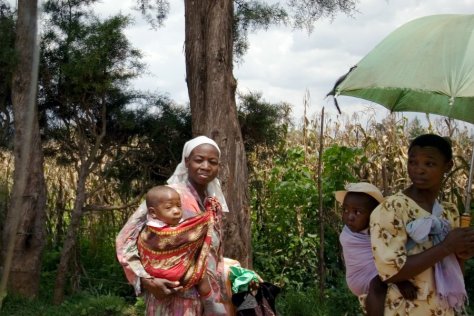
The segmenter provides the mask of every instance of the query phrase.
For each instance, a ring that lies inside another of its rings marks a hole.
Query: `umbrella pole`
[[[470,204],[471,200],[472,182],[473,173],[474,157],[474,139],[473,142],[473,147],[470,166],[468,182],[466,190],[466,200],[464,213],[461,215],[460,224],[461,227],[470,227],[471,223],[471,219]]]
[[[474,139],[473,141],[473,148],[472,153],[470,166],[469,173],[468,183],[466,192],[466,198],[465,209],[464,213],[466,214],[470,212],[470,204],[471,200],[472,184],[473,173],[474,157]]]

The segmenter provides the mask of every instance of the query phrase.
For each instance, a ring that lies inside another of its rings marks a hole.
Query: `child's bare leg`
[[[227,314],[226,310],[223,303],[218,302],[213,294],[212,288],[207,275],[204,275],[200,282],[196,286],[202,302],[204,309],[204,316],[226,316]]]
[[[387,285],[381,280],[379,276],[377,276],[372,279],[370,283],[369,290],[366,300],[366,310],[368,316],[383,316],[384,314],[386,293],[387,293]]]

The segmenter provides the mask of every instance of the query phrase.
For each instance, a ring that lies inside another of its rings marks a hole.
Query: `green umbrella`
[[[406,111],[438,114],[452,118],[474,123],[474,15],[443,14],[423,17],[404,24],[389,35],[360,61],[356,66],[335,88],[335,94],[357,97],[378,103],[392,111]]]
[[[423,17],[416,19],[401,26],[390,34],[345,75],[339,79],[330,95],[345,95],[361,98],[381,104],[392,112],[398,112],[402,111],[432,113],[468,122],[474,123],[474,15],[444,14]],[[470,204],[474,158],[473,149],[466,201],[466,212]]]

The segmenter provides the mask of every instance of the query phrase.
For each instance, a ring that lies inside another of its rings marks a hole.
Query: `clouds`
[[[394,29],[415,18],[432,14],[473,12],[474,0],[385,0],[361,0],[357,7],[358,11],[351,16],[339,15],[332,20],[326,19],[318,21],[312,34],[302,31],[281,27],[272,28],[267,31],[259,31],[249,35],[250,47],[241,64],[235,65],[234,74],[238,82],[238,90],[243,92],[258,91],[262,93],[265,100],[272,102],[286,101],[294,105],[294,117],[301,117],[303,110],[303,100],[306,89],[310,92],[311,98],[310,113],[319,112],[324,105],[330,113],[337,113],[331,100],[323,99],[336,80],[347,71]],[[142,89],[165,91],[173,99],[179,103],[188,103],[188,98],[185,80],[184,39],[184,12],[183,1],[171,1],[171,12],[163,28],[153,31],[137,14],[136,23],[127,32],[135,46],[143,51],[149,72],[133,83]],[[115,13],[120,9],[127,13],[133,2],[108,0],[104,0],[97,7],[97,11],[104,15]],[[349,115],[370,105],[367,101],[350,98],[341,98],[342,111]],[[384,108],[376,106],[377,111],[382,117],[387,113]]]
[[[319,112],[323,105],[332,113],[337,113],[331,101],[323,98],[333,86],[334,82],[360,60],[386,36],[398,27],[411,20],[423,16],[433,14],[470,12],[474,6],[474,0],[455,1],[443,0],[428,1],[400,0],[395,1],[361,0],[358,6],[358,12],[350,16],[339,15],[332,21],[326,19],[318,22],[313,33],[309,35],[303,31],[279,30],[280,34],[276,32],[260,32],[250,36],[250,51],[245,57],[245,63],[234,72],[239,79],[239,88],[254,89],[261,91],[266,99],[273,102],[285,100],[293,104],[295,117],[301,116],[303,110],[303,96],[307,88],[311,95],[312,112]],[[341,98],[342,111],[349,115],[374,104],[359,99]],[[388,113],[383,107],[375,105],[380,118]],[[277,49],[268,43],[277,43]],[[269,77],[268,68],[272,70]],[[255,62],[256,59],[265,62]],[[278,36],[283,37],[280,42]]]
[[[166,93],[172,99],[181,104],[185,104],[189,101],[185,80],[184,31],[184,1],[172,1],[170,12],[162,27],[156,30],[151,29],[150,25],[146,23],[139,13],[131,10],[135,1],[127,0],[104,0],[94,6],[94,12],[104,17],[119,13],[130,15],[135,22],[126,30],[126,34],[134,47],[142,51],[143,55],[143,60],[147,66],[147,71],[138,78],[133,81],[133,86],[140,90],[158,91],[161,93]]]

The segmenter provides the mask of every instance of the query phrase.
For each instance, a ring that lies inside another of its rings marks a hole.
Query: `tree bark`
[[[3,232],[2,258],[6,258],[8,243],[14,241],[12,263],[8,278],[7,271],[8,288],[10,292],[30,298],[38,296],[41,262],[41,256],[45,243],[45,225],[46,187],[44,178],[43,159],[37,111],[37,107],[30,105],[36,100],[37,70],[37,62],[38,58],[36,49],[37,33],[37,1],[31,0],[18,0],[18,15],[15,44],[18,59],[16,68],[13,73],[12,94],[15,133],[14,138],[14,180],[10,208],[7,215]]]
[[[242,265],[247,267],[251,266],[251,254],[248,182],[248,173],[245,153],[242,136],[238,120],[235,97],[236,81],[233,76],[233,43],[232,38],[233,0],[185,0],[185,44],[187,83],[191,108],[193,136],[206,135],[217,142],[221,150],[221,165],[219,177],[222,183],[230,213],[225,214],[224,237],[224,255],[239,260]]]

